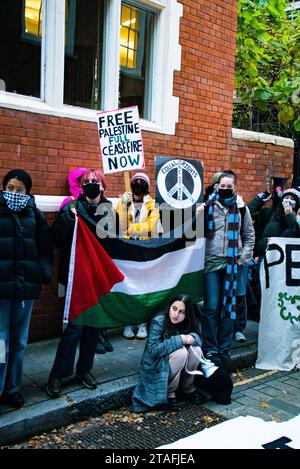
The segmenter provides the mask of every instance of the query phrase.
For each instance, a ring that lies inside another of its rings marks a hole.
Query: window
[[[174,135],[178,115],[179,101],[173,94],[173,71],[180,68],[179,22],[183,9],[178,0],[4,0],[0,4],[2,22],[0,48],[0,106],[22,110],[94,121],[97,110],[105,110],[134,105],[139,105],[142,129]]]
[[[42,33],[42,0],[23,0],[22,23],[22,39],[31,40],[35,42],[40,42]]]
[[[11,0],[0,2],[0,16],[2,20],[0,36],[0,78],[2,82],[1,88],[9,92],[29,96],[40,97],[41,65],[41,16],[42,0]]]
[[[138,8],[132,6],[126,3],[122,3],[121,12],[120,37],[120,71],[119,94],[119,107],[124,107],[138,105],[140,116],[151,120],[150,108],[151,92],[151,82],[150,78],[152,69],[151,56],[153,40],[154,13]]]
[[[77,0],[76,5],[74,0],[66,0],[66,23],[65,46],[64,83],[64,103],[85,108],[100,110],[101,106],[101,92],[103,45],[103,36],[104,2],[101,0]]]

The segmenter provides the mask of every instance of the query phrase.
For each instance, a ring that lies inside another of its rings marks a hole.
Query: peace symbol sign
[[[157,183],[162,199],[174,208],[183,209],[190,207],[196,203],[201,193],[202,186],[200,174],[196,171],[194,166],[185,160],[177,160],[179,159],[169,161],[160,168],[157,179]],[[175,177],[176,183],[169,188],[167,183],[168,175],[172,172],[173,179],[175,170],[177,172]],[[184,172],[188,173],[188,178],[192,183],[192,190],[189,189],[184,181]]]

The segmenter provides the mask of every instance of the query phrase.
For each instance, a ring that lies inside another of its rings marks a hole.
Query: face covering
[[[132,188],[132,192],[137,195],[146,194],[148,191],[148,187],[147,183],[142,181],[143,182],[137,183],[133,183],[131,187]]]
[[[288,199],[284,199],[282,202],[283,208],[286,205],[290,205],[292,208],[293,210],[296,206],[296,201],[294,200]]]
[[[232,197],[233,195],[233,189],[225,189],[219,188],[218,193],[221,199],[228,199]]]
[[[296,220],[299,226],[300,224],[300,216],[298,216],[297,215]]]
[[[30,199],[30,196],[26,194],[20,194],[12,192],[7,191],[3,191],[3,195],[6,200],[7,206],[8,206],[10,210],[18,212],[25,208],[27,204]]]
[[[98,183],[89,183],[84,185],[83,186],[83,192],[85,196],[92,200],[97,198],[100,194],[101,191]]]

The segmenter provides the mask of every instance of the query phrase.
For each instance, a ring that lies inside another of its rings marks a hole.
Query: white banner
[[[262,295],[258,339],[258,356],[255,368],[270,370],[274,369],[291,371],[296,365],[299,369],[300,358],[300,239],[294,238],[275,238],[270,238],[265,258],[260,267],[260,279]]]
[[[173,443],[159,447],[162,449],[260,449],[300,449],[300,414],[298,416],[288,421],[280,423],[274,422],[266,422],[259,418],[250,416],[242,417],[238,417],[204,430],[186,438],[181,439]]]
[[[138,107],[136,106],[98,113],[97,114],[98,127],[103,168],[105,174],[123,171],[130,171],[144,168],[144,152],[140,125]]]

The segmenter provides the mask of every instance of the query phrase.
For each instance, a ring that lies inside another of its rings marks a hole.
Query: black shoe
[[[168,398],[168,410],[171,412],[177,412],[179,411],[179,407],[177,401],[175,397],[171,397],[173,398]]]
[[[231,357],[229,351],[224,351],[219,354],[222,362],[223,366],[224,369],[229,372],[232,371],[231,368]]]
[[[2,396],[1,400],[1,404],[2,403],[10,407],[17,409],[21,408],[24,404],[24,399],[20,393],[18,392],[16,392],[14,393]]]
[[[90,389],[95,389],[97,386],[97,382],[93,375],[89,372],[82,373],[77,371],[76,375],[80,380],[84,386]]]
[[[105,330],[101,329],[99,331],[99,343],[103,343],[102,344],[107,352],[111,352],[113,351],[113,347],[111,343],[109,341],[107,337],[107,334]]]
[[[46,391],[49,396],[54,398],[59,397],[62,391],[62,381],[61,379],[54,376],[50,376],[46,387]]]
[[[197,405],[202,405],[206,400],[205,396],[197,390],[192,391],[194,392],[188,393],[183,393],[182,396],[184,400],[188,400],[191,403]]]
[[[95,352],[97,354],[105,354],[106,352],[106,350],[103,344],[101,339],[99,337],[99,339]]]
[[[220,356],[217,352],[208,352],[205,356],[205,358],[209,359],[212,362],[217,366],[219,367],[223,367],[223,362]]]
[[[223,363],[224,364],[229,362],[231,358],[229,351],[224,351],[219,354],[219,355]]]

